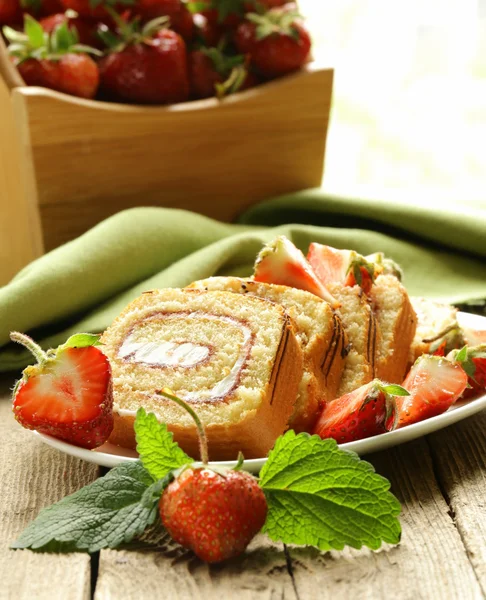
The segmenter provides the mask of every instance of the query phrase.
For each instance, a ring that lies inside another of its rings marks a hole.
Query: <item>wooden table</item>
[[[208,567],[192,555],[168,544],[155,551],[103,551],[97,555],[78,554],[58,555],[9,550],[8,546],[44,505],[49,505],[100,476],[98,467],[64,455],[46,446],[14,421],[10,410],[9,391],[14,379],[2,377],[0,381],[0,477],[2,483],[2,508],[0,518],[0,598],[11,600],[82,600],[93,597],[97,600],[205,599],[308,599],[414,599],[464,600],[486,598],[486,411],[456,425],[414,442],[367,457],[379,472],[392,481],[392,489],[402,503],[403,538],[399,547],[387,547],[376,553],[368,550],[324,553],[305,548],[285,548],[261,536],[255,539],[243,557],[224,565]]]

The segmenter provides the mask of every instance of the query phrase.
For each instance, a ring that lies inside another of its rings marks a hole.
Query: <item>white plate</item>
[[[457,403],[446,412],[440,415],[394,431],[365,439],[340,445],[340,448],[353,451],[360,455],[378,451],[403,443],[407,442],[441,429],[473,415],[486,408],[486,394],[473,400]],[[108,443],[94,450],[84,449],[59,440],[50,436],[33,432],[45,443],[69,455],[97,464],[111,468],[123,462],[137,460],[137,453]],[[459,313],[459,321],[463,326],[478,330],[486,330],[486,318],[480,316],[463,313]],[[256,474],[266,462],[266,458],[246,460],[244,464],[245,469]],[[236,461],[219,461],[211,464],[230,467],[235,465]]]

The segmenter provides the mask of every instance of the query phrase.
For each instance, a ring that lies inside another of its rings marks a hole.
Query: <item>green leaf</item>
[[[193,1],[189,0],[186,5],[189,11],[194,14],[195,13],[199,13],[205,10],[207,10],[208,6],[207,2],[199,1]]]
[[[341,550],[347,545],[356,548],[367,546],[372,549],[378,549],[382,542],[396,544],[400,541],[401,529],[397,516],[400,512],[400,504],[390,492],[390,484],[386,479],[375,473],[372,465],[360,459],[355,453],[340,450],[333,439],[322,440],[318,437],[289,431],[279,438],[260,474],[260,484],[264,491],[268,502],[267,519],[263,529],[273,540],[291,544],[312,545],[324,550],[336,549]]]
[[[31,48],[40,48],[46,46],[46,40],[47,36],[39,22],[37,22],[34,18],[27,14],[24,17],[24,28],[30,44]]]
[[[394,384],[390,384],[390,385],[383,386],[381,389],[386,393],[390,395],[399,396],[409,396],[410,394],[406,389],[399,385]]]
[[[455,361],[458,362],[462,362],[466,360],[467,358],[468,352],[468,348],[466,344],[460,351],[459,351],[455,357]]]
[[[106,475],[55,504],[42,510],[38,516],[11,546],[16,549],[27,548],[49,552],[66,552],[81,551],[96,552],[104,548],[114,548],[131,540],[142,533],[149,525],[153,524],[158,514],[158,503],[163,490],[169,482],[169,478],[154,483],[152,478],[139,461],[120,464]]]
[[[148,413],[141,407],[137,412],[135,423],[135,429],[137,445],[137,450],[143,465],[155,480],[163,478],[170,472],[187,464],[195,461],[185,453],[173,439],[173,435],[167,429],[166,425],[158,422],[153,413]]]
[[[100,335],[98,334],[82,333],[78,333],[80,334],[75,334],[69,337],[67,341],[61,346],[63,349],[72,348],[82,348],[86,347],[99,345]]]

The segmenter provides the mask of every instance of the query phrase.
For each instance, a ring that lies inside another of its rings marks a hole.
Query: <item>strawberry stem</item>
[[[198,431],[200,452],[201,460],[204,464],[208,464],[209,460],[208,451],[208,445],[206,433],[201,421],[197,414],[186,402],[174,395],[166,388],[155,393],[173,401],[186,410],[191,416],[195,422]]]
[[[44,362],[48,359],[47,353],[42,350],[42,349],[33,339],[26,335],[15,331],[10,333],[10,338],[12,341],[20,344],[29,350],[34,356],[39,364]]]

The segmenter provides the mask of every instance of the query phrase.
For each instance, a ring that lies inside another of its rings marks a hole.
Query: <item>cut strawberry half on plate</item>
[[[317,243],[311,243],[307,257],[309,262],[320,281],[325,285],[332,283],[343,283],[343,285],[352,287],[358,284],[367,295],[372,286],[377,274],[374,264],[367,261],[364,257],[353,250],[338,249]]]
[[[280,236],[271,242],[265,245],[258,255],[255,265],[253,280],[260,282],[288,286],[307,291],[316,295],[330,303],[333,308],[339,308],[339,303],[329,292],[324,284],[320,282],[309,263],[301,251],[289,240],[284,236]]]
[[[463,398],[470,398],[485,392],[486,388],[486,343],[473,347],[465,347],[460,350],[454,350],[448,354],[447,358],[453,362],[461,365],[468,377],[468,385],[463,394]]]
[[[448,410],[463,393],[467,386],[468,376],[462,367],[458,363],[453,363],[445,358],[437,356],[423,355],[416,361],[402,385],[411,395],[397,399],[398,421],[397,427],[403,427],[441,414]]]
[[[396,409],[395,396],[408,395],[408,392],[398,385],[390,385],[379,380],[373,381],[341,397],[326,404],[312,432],[324,439],[333,438],[339,443],[346,443],[374,436],[389,431],[395,427],[396,421]]]
[[[15,387],[13,397],[13,411],[16,419],[23,427],[47,434],[75,445],[90,449],[100,446],[108,439],[113,427],[111,369],[107,358],[96,345],[99,337],[88,334],[80,334],[73,336],[63,345],[56,350],[50,350],[46,353],[27,336],[14,331],[10,339],[27,347],[37,359],[38,363],[25,369],[22,378]]]

